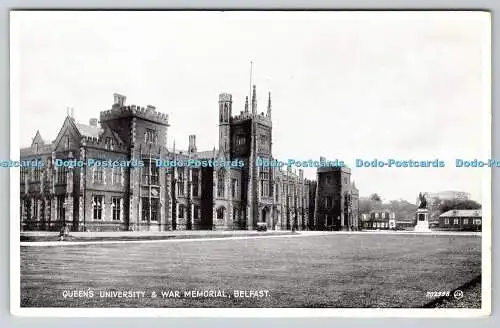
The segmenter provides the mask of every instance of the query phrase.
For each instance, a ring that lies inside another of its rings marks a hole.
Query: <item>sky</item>
[[[484,192],[483,176],[485,168],[455,168],[455,159],[488,159],[491,141],[489,134],[489,17],[486,13],[461,12],[108,12],[11,12],[11,56],[16,59],[11,71],[18,88],[12,96],[17,101],[20,119],[19,144],[28,146],[38,129],[45,140],[55,140],[69,107],[73,108],[76,121],[86,123],[101,111],[110,109],[116,92],[127,96],[127,103],[145,106],[150,104],[171,117],[167,143],[169,147],[188,148],[188,135],[196,133],[198,150],[210,150],[218,144],[218,93],[227,92],[233,94],[233,115],[242,111],[251,83],[257,86],[258,112],[266,112],[268,91],[272,96],[273,136],[273,156],[281,160],[340,159],[352,168],[352,177],[362,196],[378,193],[384,200],[403,199],[415,202],[419,192],[447,190],[469,191],[473,199],[480,201]],[[445,160],[445,168],[356,168],[355,159],[372,160],[385,160]],[[315,178],[315,169],[305,169],[306,178]],[[250,60],[255,64],[250,77]]]

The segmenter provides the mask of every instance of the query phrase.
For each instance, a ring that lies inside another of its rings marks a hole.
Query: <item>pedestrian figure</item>
[[[60,241],[63,241],[64,240],[64,236],[68,234],[67,233],[66,226],[64,225],[62,225],[60,230],[59,237],[60,237]]]

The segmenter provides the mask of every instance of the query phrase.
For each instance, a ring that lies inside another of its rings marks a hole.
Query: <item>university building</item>
[[[57,230],[64,225],[75,231],[151,231],[209,229],[228,230],[255,229],[258,222],[265,222],[269,229],[324,229],[331,225],[337,230],[348,230],[358,226],[357,219],[358,191],[350,181],[350,171],[346,168],[318,169],[318,181],[305,179],[302,169],[297,173],[288,168],[266,168],[256,165],[256,158],[272,160],[272,118],[271,95],[269,94],[266,113],[257,111],[256,89],[253,85],[252,100],[246,99],[243,110],[236,114],[233,105],[232,94],[220,93],[218,102],[219,132],[219,149],[198,152],[195,135],[190,135],[187,150],[167,149],[166,142],[169,123],[168,116],[150,105],[146,107],[127,105],[125,95],[115,94],[112,109],[100,112],[100,118],[90,119],[89,124],[77,123],[71,115],[67,116],[55,140],[49,143],[37,132],[30,147],[20,149],[21,160],[39,160],[46,164],[39,168],[21,168],[20,178],[21,182],[20,195],[21,230]],[[173,161],[192,160],[242,161],[245,165],[226,167],[156,167],[156,159]],[[88,159],[139,162],[144,165],[127,167],[77,166],[67,167],[55,165],[56,160],[82,160],[85,165]]]

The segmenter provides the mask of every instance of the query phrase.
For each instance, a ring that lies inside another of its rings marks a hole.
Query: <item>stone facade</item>
[[[21,168],[21,230],[58,230],[64,225],[75,231],[154,231],[203,229],[226,230],[254,230],[259,222],[266,222],[269,229],[326,229],[330,222],[337,230],[357,227],[357,190],[350,182],[350,170],[345,168],[318,169],[318,182],[304,178],[303,170],[295,171],[275,167],[267,168],[256,165],[256,158],[272,160],[272,142],[271,97],[270,93],[265,115],[257,112],[256,89],[254,85],[250,105],[247,97],[243,111],[233,116],[232,94],[223,93],[219,95],[219,150],[197,151],[195,134],[189,137],[188,150],[169,149],[165,146],[169,124],[168,117],[149,104],[146,108],[126,104],[126,96],[115,94],[112,109],[101,112],[99,120],[91,119],[88,125],[75,122],[72,116],[67,116],[57,137],[53,142],[45,142],[37,131],[30,147],[21,149],[21,160],[40,160],[47,164],[37,169]],[[156,159],[164,161],[184,161],[191,160],[244,162],[243,166],[219,167],[203,167],[183,166],[157,167]],[[88,159],[128,162],[126,167],[86,166]],[[326,192],[336,199],[332,208],[327,210],[321,205],[327,197]],[[61,160],[71,163],[65,167],[54,164]],[[325,185],[326,178],[335,188]]]
[[[317,169],[317,181],[314,212],[314,227],[325,227],[329,230],[359,230],[359,192],[353,183],[351,183],[351,170],[347,167],[325,167]],[[326,161],[323,157],[319,160]]]

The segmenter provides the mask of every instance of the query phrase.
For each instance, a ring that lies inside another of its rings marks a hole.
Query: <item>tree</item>
[[[395,213],[396,219],[401,220],[412,220],[415,218],[415,214],[417,210],[418,206],[405,200],[401,199],[399,200],[394,200],[390,201],[387,207],[388,210]]]
[[[374,210],[381,210],[383,206],[379,196],[375,194],[368,198],[364,197],[363,197],[359,199],[359,212],[362,213],[368,213]],[[379,200],[374,200],[373,197],[375,195],[377,196]]]
[[[456,200],[444,200],[440,205],[440,212],[442,213],[446,212],[450,210],[471,210],[480,209],[482,205],[475,201],[471,200],[458,200],[454,199]]]
[[[371,195],[370,198],[372,201],[381,202],[382,202],[381,198],[380,197],[377,193],[375,193]]]

